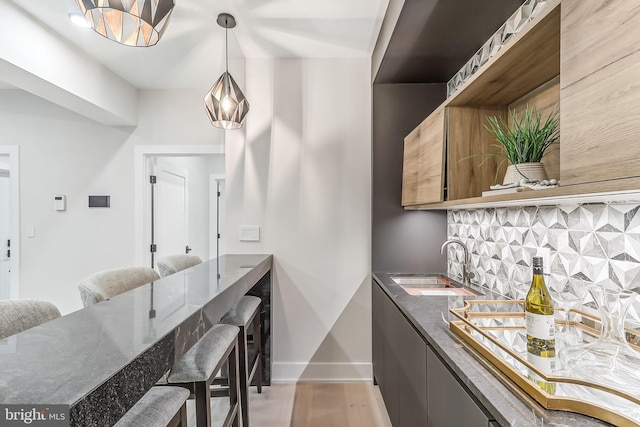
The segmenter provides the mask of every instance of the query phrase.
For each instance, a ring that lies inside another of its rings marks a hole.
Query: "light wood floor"
[[[250,427],[392,427],[378,388],[370,383],[315,383],[278,384],[263,388],[262,394],[257,393],[255,387],[250,388]],[[229,409],[225,399],[214,399],[212,410],[214,418],[213,426],[221,425],[215,418],[222,419],[222,413]],[[193,418],[193,406],[189,406],[189,426],[196,426]]]

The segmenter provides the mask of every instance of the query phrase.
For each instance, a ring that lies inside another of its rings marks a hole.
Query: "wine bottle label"
[[[549,374],[553,374],[555,369],[555,357],[543,357],[527,352],[527,360],[539,369]]]
[[[527,334],[535,338],[543,340],[553,340],[555,334],[554,315],[543,315],[526,312],[526,330]]]
[[[542,371],[548,374],[555,374],[555,357],[541,357],[528,352],[527,353],[527,360],[533,365]],[[556,384],[553,382],[547,382],[542,377],[532,370],[528,368],[528,378],[536,384],[543,390],[548,393],[553,395],[556,391]]]

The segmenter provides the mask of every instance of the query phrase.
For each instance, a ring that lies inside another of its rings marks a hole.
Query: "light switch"
[[[55,196],[54,197],[54,201],[53,206],[55,211],[65,211],[66,209],[66,196],[64,195],[57,195]]]
[[[26,228],[26,237],[29,238],[34,238],[35,236],[35,225],[27,225]]]
[[[240,235],[239,237],[240,241],[260,241],[260,226],[240,226]]]

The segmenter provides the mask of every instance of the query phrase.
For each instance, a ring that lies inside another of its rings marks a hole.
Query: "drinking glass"
[[[570,277],[568,278],[549,278],[548,283],[548,290],[554,302],[561,310],[562,315],[560,322],[556,322],[556,345],[560,340],[565,345],[573,345],[582,343],[582,339],[575,327],[575,323],[571,319],[571,308],[574,306],[583,302],[586,296],[588,286],[592,283],[576,278]]]
[[[598,381],[622,390],[636,393],[640,392],[640,354],[632,348],[626,340],[625,327],[625,317],[629,307],[638,294],[632,291],[626,290],[611,281],[607,281],[589,286],[588,290],[597,306],[601,319],[601,334],[594,342],[584,345],[569,346],[560,350],[559,357],[566,366],[577,373],[588,378],[597,378]]]

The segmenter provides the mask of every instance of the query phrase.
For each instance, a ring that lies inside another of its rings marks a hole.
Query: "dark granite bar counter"
[[[579,426],[584,427],[609,426],[609,424],[587,416],[563,411],[546,410],[522,392],[516,395],[483,366],[466,348],[465,344],[449,330],[449,325],[443,318],[449,318],[449,307],[461,307],[464,299],[474,298],[469,296],[459,297],[433,296],[413,296],[408,294],[398,285],[390,279],[388,274],[374,271],[373,278],[413,325],[422,336],[424,340],[441,358],[475,397],[503,427],[510,426]],[[485,294],[475,298],[484,299],[504,299],[504,297],[493,293],[487,289],[475,287]]]
[[[91,426],[111,425],[135,403],[172,365],[174,360],[182,355],[244,295],[261,282],[270,287],[271,255],[226,255],[217,260],[211,260],[120,295],[109,300],[70,314],[0,341],[0,404],[70,404],[72,425]]]

